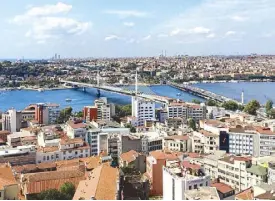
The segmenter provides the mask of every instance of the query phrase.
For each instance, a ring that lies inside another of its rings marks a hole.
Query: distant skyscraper
[[[54,59],[57,60],[57,53],[55,53]]]
[[[58,57],[59,61],[61,57],[60,56],[59,54]]]

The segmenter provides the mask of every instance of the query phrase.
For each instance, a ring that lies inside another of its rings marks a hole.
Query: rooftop
[[[216,189],[217,188],[211,187],[199,187],[201,188],[190,190],[188,190],[185,192],[185,196],[190,200],[220,200],[218,193]]]
[[[13,177],[12,169],[9,167],[5,165],[1,165],[0,168],[0,190],[1,190],[6,186],[10,185],[17,184],[17,183],[14,176]]]
[[[234,164],[235,161],[242,161],[246,162],[251,161],[251,158],[249,157],[233,156],[227,156],[218,160],[223,161],[229,163]]]
[[[82,197],[86,199],[87,200],[91,200],[93,197],[97,200],[115,200],[118,189],[117,188],[118,171],[118,169],[110,167],[111,166],[105,165],[101,165],[93,170],[91,174],[88,179],[80,182],[76,190],[73,200],[77,200]]]
[[[211,183],[211,187],[215,187],[216,188],[218,192],[220,192],[224,194],[230,192],[234,190],[232,187],[224,183],[220,182],[213,182],[215,183]]]
[[[172,135],[174,136],[165,137],[166,140],[178,140],[185,141],[189,139],[189,136],[187,135]]]
[[[251,167],[246,169],[247,171],[247,172],[257,175],[262,176],[267,175],[267,168],[266,168],[262,166],[256,165],[252,165]]]
[[[171,152],[167,151],[167,152],[161,150],[158,150],[150,152],[150,156],[151,156],[158,160],[177,160],[179,156],[183,155],[183,153],[181,152]]]
[[[84,128],[87,126],[85,123],[78,121],[69,121],[68,124],[71,128],[75,129]]]
[[[235,197],[237,201],[237,199],[240,200],[254,200],[254,196],[252,187],[251,187],[243,191],[240,191],[242,192],[236,194]]]
[[[127,161],[125,162],[130,163],[134,161],[136,161],[134,160],[138,157],[139,153],[133,150],[131,150],[127,152],[120,155],[120,157],[122,161]]]

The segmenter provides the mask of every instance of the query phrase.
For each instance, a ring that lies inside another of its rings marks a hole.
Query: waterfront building
[[[111,116],[111,105],[107,103],[107,98],[105,97],[103,97],[97,100],[95,100],[95,106],[97,109],[97,120],[102,120],[107,121],[109,120],[110,122]]]
[[[168,114],[168,118],[183,118],[184,122],[187,122],[188,119],[191,118],[195,120],[197,123],[200,120],[206,119],[206,108],[204,104],[197,105],[195,104],[188,104],[184,102],[180,102],[179,101],[175,102],[172,102],[166,105],[166,109]]]
[[[15,109],[11,109],[4,113],[2,115],[2,130],[4,130],[12,132],[16,132],[20,130],[21,126],[21,120],[22,122],[21,116],[21,112],[15,110]]]
[[[144,126],[146,120],[155,120],[155,102],[148,100],[136,97],[132,97],[132,116],[137,118],[138,126]]]
[[[60,115],[60,111],[59,106],[58,104],[48,103],[38,103],[34,105],[35,109],[35,120],[38,121],[38,124],[48,125],[53,124],[55,124]]]
[[[185,165],[187,166],[185,168],[184,165],[181,165],[181,162],[177,160],[172,160],[174,161],[169,161],[167,162],[165,167],[163,167],[163,199],[166,200],[184,200],[185,198],[185,193],[189,191],[194,190],[199,191],[201,188],[210,186],[210,176],[205,174],[203,170],[204,169],[198,168],[200,167],[194,169],[194,165],[190,166],[190,163]],[[218,196],[217,193],[216,191],[216,196]],[[183,161],[182,163],[187,163]],[[169,188],[166,187],[169,186]]]

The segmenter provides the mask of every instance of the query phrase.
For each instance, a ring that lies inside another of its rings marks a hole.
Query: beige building
[[[191,142],[189,138],[189,136],[185,135],[173,135],[175,136],[171,136],[163,138],[163,145],[162,145],[164,150],[174,151],[185,152],[190,152],[191,150]]]
[[[193,132],[192,141],[192,151],[197,153],[212,154],[219,150],[219,135],[213,133],[205,130],[200,130],[197,132]]]
[[[6,165],[2,165],[0,168],[0,200],[17,200],[18,198],[19,188],[17,183],[13,175],[11,168]]]

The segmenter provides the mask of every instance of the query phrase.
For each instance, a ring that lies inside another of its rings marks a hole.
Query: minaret
[[[99,69],[97,69],[97,86],[99,86],[100,79],[99,74]]]
[[[242,105],[244,105],[244,91],[242,89],[241,100]]]

